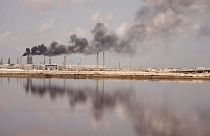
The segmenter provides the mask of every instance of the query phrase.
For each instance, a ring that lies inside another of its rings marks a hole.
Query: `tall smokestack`
[[[103,51],[103,69],[105,66],[105,53]]]
[[[65,67],[67,63],[66,62],[66,56],[64,56],[64,60],[63,64]]]
[[[51,58],[49,58],[49,64],[51,64]]]
[[[0,63],[1,66],[3,63],[3,58],[2,56]]]
[[[12,59],[8,58],[8,64],[11,64],[11,60]]]
[[[29,55],[27,55],[27,62],[25,63],[29,64]]]
[[[44,60],[43,64],[45,65],[46,63],[45,54],[44,56]]]
[[[17,64],[19,64],[19,57],[17,57]]]
[[[22,56],[20,56],[20,64],[22,64]]]
[[[32,64],[33,63],[32,60],[32,56],[31,55],[27,55],[27,64]]]
[[[97,58],[96,63],[97,68],[98,70],[99,60],[99,52],[97,52],[96,60]]]
[[[33,64],[32,56],[29,56],[30,62],[30,64]]]

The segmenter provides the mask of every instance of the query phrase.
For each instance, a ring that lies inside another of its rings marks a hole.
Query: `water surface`
[[[56,79],[4,78],[0,78],[0,136],[119,136],[206,136],[210,136],[210,83],[176,82],[146,81],[112,80],[84,80]]]

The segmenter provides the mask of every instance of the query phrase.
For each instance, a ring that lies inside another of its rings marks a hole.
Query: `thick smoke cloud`
[[[85,52],[86,47],[87,49],[88,43],[87,39],[83,38],[78,38],[77,35],[73,34],[75,35],[73,35],[70,37],[71,41],[69,42],[73,44],[73,46],[69,46],[68,48],[68,52],[73,53],[81,53]]]
[[[202,35],[207,35],[206,31],[210,31],[210,29],[207,30],[206,28],[209,16],[210,0],[143,0],[144,4],[137,13],[135,20],[133,24],[127,31],[125,37],[130,44],[136,45],[140,43],[142,44],[147,43],[153,41],[157,44],[157,39],[160,39],[162,41],[170,40],[172,38],[176,38],[181,35],[187,35],[192,38],[198,37]]]
[[[47,47],[43,44],[36,46],[32,47],[31,49],[27,48],[26,47],[26,51],[23,55],[23,56],[30,55],[39,55],[54,56],[59,55],[67,53],[66,47],[63,45],[61,45],[57,42],[52,42],[49,47]]]
[[[126,53],[124,54],[133,53],[142,45],[146,45],[151,42],[153,45],[157,45],[159,41],[163,42],[172,39],[176,39],[178,36],[187,35],[193,39],[201,36],[205,36],[210,34],[210,26],[209,28],[210,16],[210,0],[143,0],[143,5],[137,13],[134,21],[126,31],[123,37],[119,37],[116,33],[110,31],[105,27],[103,23],[97,23],[91,32],[93,36],[93,40],[89,41],[85,38],[81,38],[74,34],[75,35],[70,36],[70,45],[65,46],[60,44],[56,42],[52,42],[50,46],[46,47],[44,44],[33,47],[31,49],[27,48],[23,56],[28,55],[39,55],[54,56],[64,54],[69,54],[80,53],[84,54],[89,55],[93,54],[97,52],[112,51],[119,53]]]
[[[120,43],[120,41],[118,37],[115,33],[111,32],[110,33],[106,27],[105,27],[103,23],[97,23],[94,28],[91,32],[93,36],[93,40],[89,43],[87,39],[85,38],[81,38],[74,34],[70,36],[70,45],[64,46],[66,45],[62,45],[57,42],[52,42],[49,47],[47,47],[43,44],[36,46],[32,47],[31,49],[27,48],[26,47],[26,51],[23,55],[23,56],[30,55],[38,55],[53,56],[65,54],[69,54],[80,53],[84,54],[89,55],[93,54],[97,52],[101,52],[109,50],[109,51],[112,50],[119,53],[123,52],[127,53],[132,51],[130,48],[130,50],[123,44],[121,44],[125,42]]]

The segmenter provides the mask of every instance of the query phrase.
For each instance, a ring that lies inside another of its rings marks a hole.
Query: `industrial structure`
[[[103,66],[101,65],[99,65],[99,53],[97,53],[97,56],[96,65],[81,65],[81,59],[80,62],[78,65],[73,65],[67,64],[67,57],[68,56],[64,55],[63,62],[62,64],[54,64],[52,63],[52,59],[50,56],[47,64],[46,62],[46,56],[43,56],[43,63],[37,64],[33,63],[33,57],[34,56],[30,55],[25,56],[26,60],[26,64],[22,64],[22,56],[19,58],[17,58],[17,63],[15,64],[11,64],[11,60],[9,57],[7,64],[4,64],[3,59],[4,58],[1,58],[0,63],[0,69],[15,69],[32,70],[36,70],[34,69],[41,70],[101,70],[106,67],[105,66],[104,59],[105,57],[103,53]]]
[[[7,63],[4,63],[3,57],[1,58],[0,63],[0,69],[13,69],[32,70],[52,70],[71,71],[115,71],[123,71],[127,70],[132,71],[153,72],[170,73],[186,73],[184,74],[191,73],[210,73],[210,68],[199,67],[197,68],[167,68],[163,69],[151,68],[142,69],[136,68],[131,68],[131,60],[130,63],[130,68],[124,69],[121,66],[120,61],[118,67],[119,68],[109,68],[105,66],[105,54],[103,51],[102,58],[102,62],[101,60],[102,65],[99,65],[99,52],[97,52],[96,55],[96,65],[81,65],[81,59],[80,62],[78,65],[67,64],[67,57],[68,56],[64,55],[63,62],[62,64],[54,64],[52,63],[52,59],[50,56],[47,64],[46,61],[46,56],[43,56],[43,63],[38,64],[34,64],[32,55],[27,55],[26,58],[26,64],[22,64],[22,56],[19,58],[17,58],[17,63],[12,65],[11,60],[9,57]]]
[[[32,56],[31,55],[27,55],[27,64],[33,64]]]

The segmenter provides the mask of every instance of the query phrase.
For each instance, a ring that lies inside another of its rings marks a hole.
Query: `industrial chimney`
[[[20,66],[22,63],[22,56],[20,56]]]
[[[98,70],[99,67],[99,52],[97,52],[96,61],[96,66]]]
[[[11,64],[11,60],[12,59],[8,58],[8,64]]]
[[[105,66],[105,53],[103,51],[103,69]]]
[[[44,61],[43,63],[45,66],[46,62],[45,57],[44,55]]]
[[[33,63],[32,60],[32,56],[31,55],[27,55],[27,64],[32,64]]]
[[[51,64],[51,58],[49,58],[49,64]]]
[[[64,56],[64,61],[63,64],[65,68],[66,65],[66,56]]]
[[[19,57],[17,57],[17,64],[19,64]]]
[[[1,66],[3,63],[3,58],[2,56],[0,63]]]

